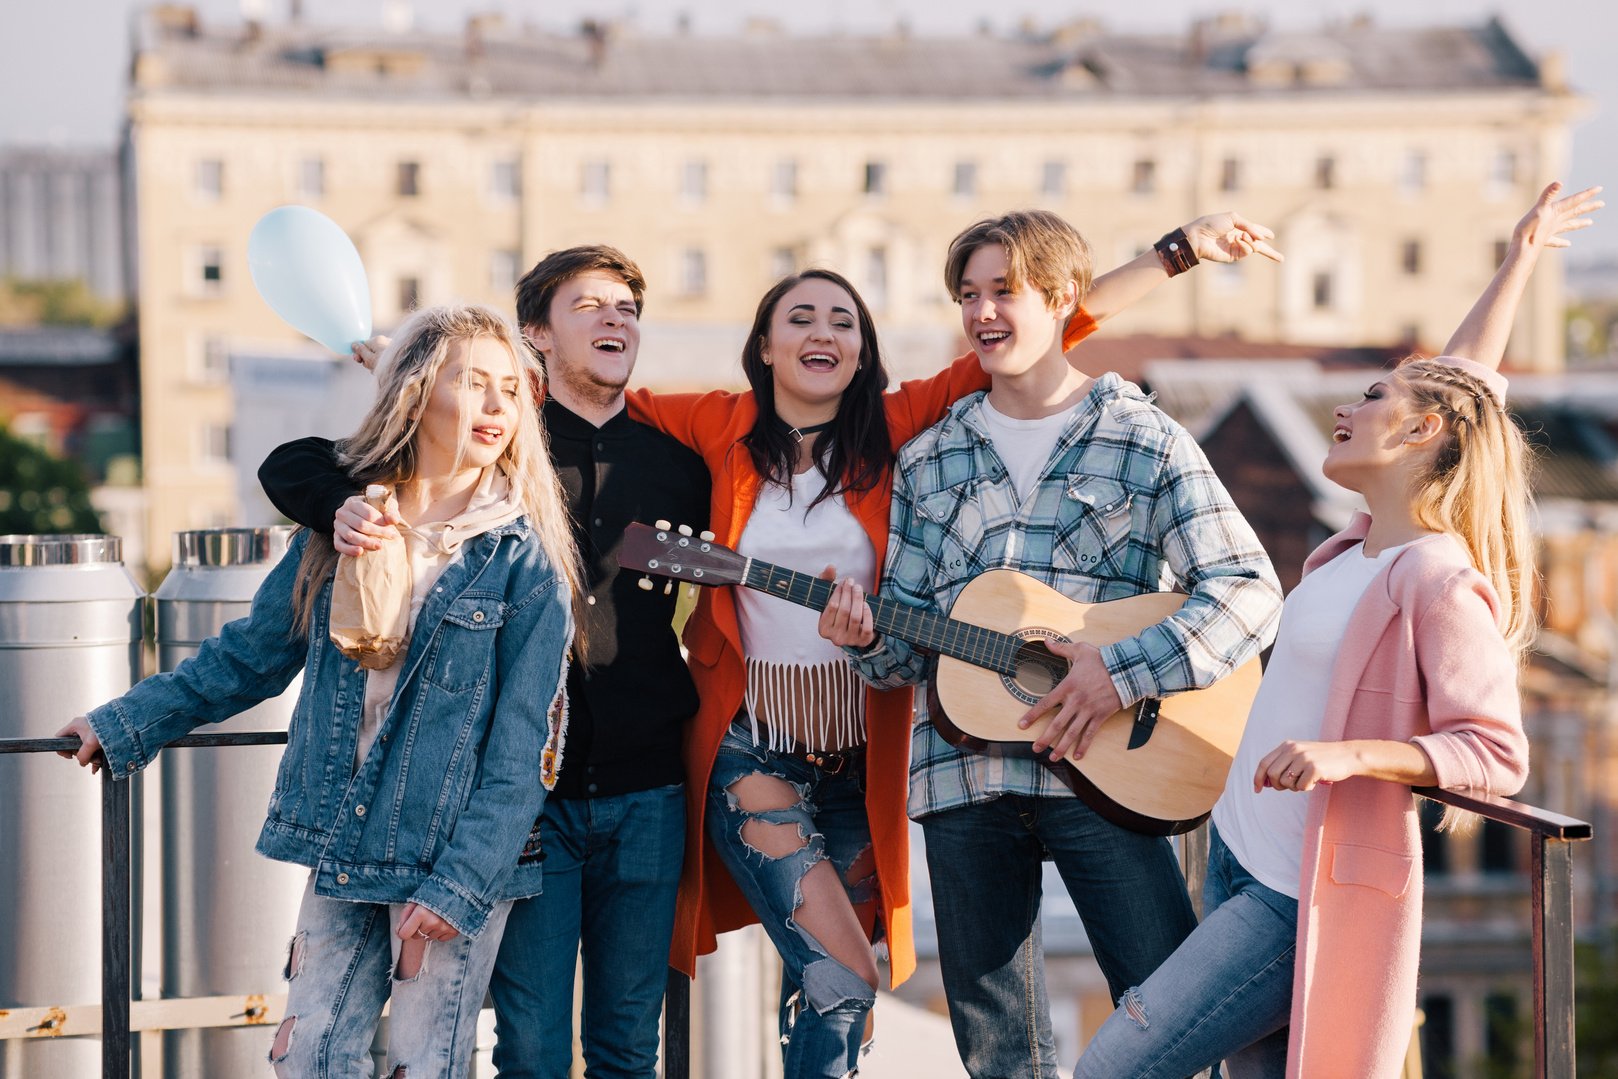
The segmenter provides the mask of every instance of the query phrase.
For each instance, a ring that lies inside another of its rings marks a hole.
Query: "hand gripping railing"
[[[131,799],[129,783],[114,781],[104,769],[101,779],[103,867],[102,929],[103,959],[100,1028],[103,1079],[130,1079],[134,1049],[131,1021],[133,979],[131,966],[132,944],[137,927],[133,925]],[[690,980],[672,967],[668,972],[663,1051],[664,1079],[689,1079]],[[286,732],[197,734],[169,742],[166,749],[278,745],[287,743]],[[81,743],[77,737],[0,739],[0,755],[76,751]],[[36,1033],[50,1033],[67,1013],[52,1007],[36,1026]],[[180,1029],[196,1024],[166,1020],[164,1029]],[[63,782],[83,781],[63,766]],[[0,1029],[0,1042],[7,1036]]]

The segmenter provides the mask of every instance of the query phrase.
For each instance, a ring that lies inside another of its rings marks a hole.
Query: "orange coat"
[[[720,740],[743,704],[746,677],[733,587],[704,589],[683,634],[701,704],[686,738],[687,840],[670,960],[672,966],[694,976],[696,956],[715,950],[717,935],[759,921],[706,835],[704,821],[708,783]],[[868,750],[866,802],[893,985],[903,982],[915,968],[910,902],[907,801],[912,692],[907,688],[866,693]],[[757,407],[752,391],[662,395],[634,389],[626,395],[630,415],[669,434],[702,455],[713,477],[710,527],[719,542],[734,549],[755,506],[762,481],[742,440],[756,423]],[[931,378],[905,382],[884,400],[893,451],[942,418],[952,402],[989,384],[974,355],[968,354]],[[891,501],[891,475],[885,475],[871,491],[849,495],[846,503],[871,540],[879,581],[887,547]],[[1063,346],[1070,347],[1093,331],[1096,325],[1082,309],[1069,324]],[[815,573],[820,567],[787,567]]]

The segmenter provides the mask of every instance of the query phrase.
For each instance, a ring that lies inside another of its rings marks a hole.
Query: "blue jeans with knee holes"
[[[865,1020],[875,1002],[875,990],[858,974],[832,956],[792,918],[801,901],[801,880],[820,861],[831,861],[855,906],[877,899],[875,876],[849,886],[846,880],[851,867],[872,842],[865,806],[863,757],[853,757],[835,774],[797,757],[753,744],[750,725],[741,719],[724,736],[709,780],[706,828],[719,853],[783,959],[781,1027],[785,1079],[837,1079],[857,1073]],[[754,773],[788,781],[800,797],[795,806],[751,812],[743,809],[730,787]],[[773,858],[755,849],[742,838],[747,821],[796,825],[804,846],[785,857]]]

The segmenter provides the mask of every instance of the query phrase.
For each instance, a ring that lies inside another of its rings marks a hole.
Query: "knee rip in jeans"
[[[395,1066],[389,1074],[389,1079],[407,1079],[408,1070],[406,1065],[400,1064]]]
[[[1119,1005],[1129,1018],[1142,1031],[1149,1029],[1149,1021],[1145,1004],[1139,993],[1138,988],[1132,987],[1120,998]]]
[[[403,983],[418,980],[426,970],[426,957],[430,941],[417,937],[412,937],[401,945],[398,959],[393,976],[395,981]]]

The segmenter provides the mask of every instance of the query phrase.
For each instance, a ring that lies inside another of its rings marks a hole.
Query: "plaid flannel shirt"
[[[1260,651],[1272,639],[1283,596],[1268,557],[1193,439],[1134,385],[1111,373],[1097,379],[1075,410],[1040,480],[1028,498],[1020,501],[981,418],[981,393],[962,398],[941,421],[902,448],[895,470],[888,562],[880,591],[891,599],[932,611],[947,612],[968,580],[991,568],[1016,568],[1080,602],[1098,602],[1173,588],[1191,597],[1178,613],[1137,635],[1100,649],[1123,704],[1211,684]],[[929,719],[925,694],[917,694],[908,809],[913,818],[1014,793],[1036,796],[1072,796],[1062,781],[1031,757],[969,753],[953,747],[940,736]],[[934,661],[897,638],[882,635],[869,651],[848,650],[861,677],[880,688],[926,681]]]

